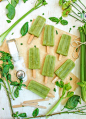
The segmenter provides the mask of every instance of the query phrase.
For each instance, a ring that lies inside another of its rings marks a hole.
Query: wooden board
[[[24,58],[24,60],[27,70],[27,74],[28,78],[26,82],[24,83],[27,85],[28,85],[30,80],[33,80],[38,81],[38,82],[47,86],[50,87],[51,90],[49,91],[54,94],[54,91],[53,90],[55,86],[56,85],[51,83],[51,82],[55,76],[55,74],[53,78],[48,78],[48,82],[46,85],[44,82],[44,76],[41,75],[43,65],[46,54],[47,56],[46,50],[46,46],[44,46],[42,45],[43,39],[44,29],[43,29],[41,34],[39,38],[34,37],[34,38],[30,45],[27,44],[28,40],[30,36],[31,35],[27,34],[23,37],[17,38],[16,41],[18,47],[19,53],[20,56]],[[62,34],[66,34],[70,35],[72,39],[70,40],[73,41],[76,37],[77,39],[77,37],[71,34],[61,30],[57,28],[55,28],[55,31],[56,31],[57,29],[58,33],[57,35],[56,32],[55,32],[55,45],[54,47],[50,47],[50,55],[54,55],[56,57],[55,70],[63,64],[68,58],[74,61],[77,60],[72,57],[72,52],[73,54],[74,49],[70,44],[70,47],[69,52],[67,57],[65,56],[64,55],[61,61],[58,60],[58,56],[60,55],[56,54],[56,52],[60,39],[62,35]],[[34,47],[35,44],[40,50],[41,65],[41,69],[40,70],[36,70],[36,77],[35,80],[32,76],[32,70],[28,69],[29,52],[29,48]],[[0,47],[0,50],[5,50],[3,51],[9,52],[8,49],[6,42],[7,41],[4,41],[3,46]],[[12,76],[12,80],[16,80],[17,79],[15,75],[15,71],[13,71],[15,70],[11,71]],[[70,75],[70,73],[68,77],[72,77]],[[75,54],[77,57],[77,52]],[[23,45],[20,44],[23,43]]]

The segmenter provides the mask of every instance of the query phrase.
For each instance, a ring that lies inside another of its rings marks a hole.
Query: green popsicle
[[[62,80],[64,80],[71,71],[75,66],[75,64],[71,59],[67,59],[69,60],[65,60],[67,61],[63,63],[55,72],[56,75]]]
[[[40,34],[43,28],[46,21],[46,19],[45,18],[41,16],[37,16],[37,17],[30,28],[28,32],[33,35],[37,37],[39,37]]]
[[[56,53],[66,56],[68,55],[69,48],[71,39],[71,36],[67,35],[68,34],[63,34],[61,37],[58,47]]]
[[[42,75],[45,76],[49,77],[53,77],[54,73],[55,61],[55,56],[49,55],[47,55],[45,59],[44,66],[43,65]]]
[[[45,99],[48,94],[50,90],[51,89],[33,80],[31,80],[27,88],[34,93]]]
[[[43,45],[48,46],[54,46],[55,32],[54,33],[55,29],[54,31],[54,26],[50,25],[46,25],[44,29],[44,34],[43,41]]]
[[[35,69],[40,69],[40,56],[39,49],[35,47],[34,48],[30,48],[29,51],[29,69],[33,69],[33,77],[36,78],[36,74]]]
[[[40,57],[39,48],[37,48],[33,47],[35,48],[30,48],[29,51],[29,69],[40,69]]]

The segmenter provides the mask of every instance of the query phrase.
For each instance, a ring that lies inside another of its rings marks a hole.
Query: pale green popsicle
[[[56,53],[66,56],[68,55],[69,48],[71,39],[71,36],[67,35],[68,34],[63,34],[61,37],[58,47]]]
[[[41,16],[37,16],[37,17],[30,28],[28,32],[33,35],[37,37],[39,37],[40,34],[43,28],[46,21],[46,19],[45,18]]]
[[[40,69],[40,57],[39,48],[33,47],[35,48],[30,48],[29,51],[29,69]]]
[[[44,29],[44,31],[43,44],[45,46],[54,46],[55,32],[54,26],[50,25],[46,25]]]
[[[49,55],[47,55],[45,59],[42,71],[42,75],[45,76],[49,77],[53,77],[54,73],[55,61],[55,56]]]
[[[46,87],[46,86],[39,83],[33,80],[31,80],[27,88],[34,93],[45,99],[48,94],[50,90],[50,88]]]
[[[64,80],[67,76],[72,70],[75,66],[75,64],[71,59],[67,59],[69,60],[65,60],[67,61],[63,63],[55,72],[56,75],[62,80]]]

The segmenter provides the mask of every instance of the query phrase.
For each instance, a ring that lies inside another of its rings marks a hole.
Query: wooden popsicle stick
[[[23,107],[27,106],[40,108],[46,109],[46,107],[44,106],[35,105],[31,104],[22,104],[18,105],[14,105],[11,107],[16,108]]]
[[[59,58],[59,62],[62,58],[62,55],[60,53]]]
[[[47,82],[48,78],[49,77],[45,76],[45,85]]]
[[[28,44],[30,44],[34,37],[34,35],[30,35],[30,37],[28,41]],[[34,18],[32,22],[32,25],[35,20]]]
[[[36,78],[36,71],[37,70],[33,69],[33,78]]]
[[[30,35],[30,37],[28,41],[28,44],[30,44],[34,37],[34,35]]]
[[[57,76],[53,79],[52,83],[55,83],[59,78]]]
[[[47,96],[52,98],[56,97],[52,94],[50,93],[49,92]]]
[[[47,46],[47,53],[49,53],[49,46]]]
[[[39,108],[46,109],[46,107],[45,106],[33,105],[27,105],[29,104],[23,106],[27,106]]]
[[[47,101],[50,99],[48,98],[44,99],[40,99],[32,100],[25,101],[22,103],[29,103],[36,102]]]

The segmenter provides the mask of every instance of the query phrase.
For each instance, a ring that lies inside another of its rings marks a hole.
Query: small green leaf
[[[54,88],[53,91],[56,92],[56,88]]]
[[[71,83],[68,83],[64,85],[65,90],[68,91],[72,88],[70,84]]]
[[[11,74],[9,74],[8,73],[7,78],[11,83]]]
[[[14,92],[14,94],[15,98],[19,97],[19,89],[17,87]]]
[[[56,29],[56,34],[58,34],[58,31]]]
[[[84,87],[86,85],[82,82],[78,82],[77,84],[82,87]]]
[[[44,13],[41,14],[44,15]]]
[[[1,109],[4,110],[4,108]]]
[[[74,25],[73,28],[75,27]]]
[[[33,46],[36,48],[36,45]]]
[[[11,3],[15,8],[16,6],[19,2],[19,0],[11,0]]]
[[[29,21],[32,22],[32,20]]]
[[[10,85],[18,86],[20,84],[16,81],[12,82],[11,81]]]
[[[26,22],[22,27],[20,31],[21,35],[24,36],[28,31],[28,22]]]
[[[74,109],[77,105],[79,101],[80,97],[81,96],[75,95],[73,95],[73,96],[69,98],[65,106],[64,107],[68,109]]]
[[[9,23],[12,21],[9,20],[5,20]]]
[[[27,117],[27,114],[25,113],[21,113],[17,116],[22,117]]]
[[[76,48],[76,53],[78,50],[78,48]]]
[[[70,79],[71,80],[72,80],[71,76]]]
[[[62,19],[62,15],[59,19],[60,22]]]
[[[25,2],[29,0],[23,0],[24,3],[27,3]]]
[[[60,86],[58,87],[63,88],[64,86],[64,82],[62,81],[60,81],[60,84],[57,80],[56,82],[56,86]]]
[[[9,19],[12,20],[14,18],[15,14],[15,10],[14,6],[13,6],[9,3],[6,7],[6,8],[8,11],[8,13],[6,14]]]
[[[3,81],[0,77],[0,82],[4,82]]]
[[[37,108],[33,111],[32,116],[35,117],[39,114],[39,109]]]
[[[72,29],[71,27],[69,30],[69,33]]]
[[[70,91],[68,92],[66,97],[72,97],[74,94],[74,92]]]
[[[13,35],[15,33],[10,34]]]
[[[52,22],[56,22],[57,25],[59,23],[59,19],[55,17],[51,17],[49,18]]]
[[[59,6],[63,6],[63,3],[67,0],[59,0]]]
[[[23,43],[20,43],[20,45],[23,45]]]
[[[68,21],[66,20],[62,20],[59,22],[63,25],[67,25],[68,23]]]

